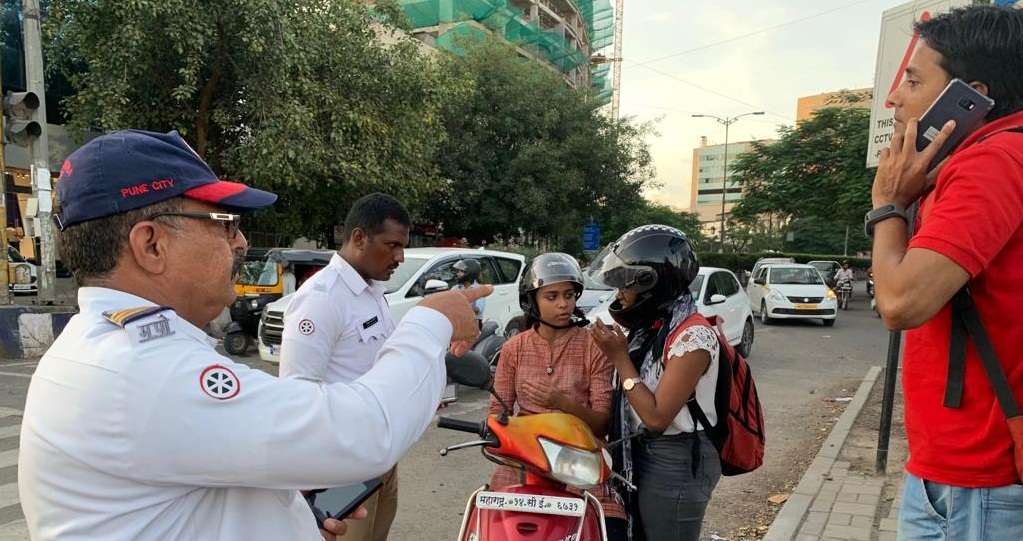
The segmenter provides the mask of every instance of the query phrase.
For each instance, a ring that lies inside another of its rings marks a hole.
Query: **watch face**
[[[628,378],[623,381],[623,388],[625,391],[629,391],[633,389],[635,385],[635,378]]]

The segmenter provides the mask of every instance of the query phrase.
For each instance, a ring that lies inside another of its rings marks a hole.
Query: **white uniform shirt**
[[[353,381],[367,372],[373,366],[377,353],[385,341],[394,331],[395,325],[383,295],[384,285],[378,282],[367,283],[349,263],[335,253],[328,266],[305,282],[296,293],[286,310],[282,340],[280,377],[296,377],[329,383]]]
[[[441,313],[425,308],[412,308],[383,349],[374,368],[353,384],[323,385],[299,379],[279,379],[219,355],[203,332],[167,309],[117,325],[102,316],[103,312],[154,306],[143,298],[104,288],[79,289],[80,314],[74,316],[40,362],[29,386],[20,442],[19,481],[20,499],[32,540],[132,539],[137,540],[321,540],[311,511],[296,489],[343,485],[378,476],[389,470],[421,435],[431,420],[445,383],[444,356],[453,327]]]
[[[677,336],[668,348],[667,358],[680,357],[692,351],[699,349],[707,351],[711,359],[707,370],[698,380],[695,392],[698,403],[712,425],[716,425],[718,417],[714,403],[717,378],[719,367],[719,344],[715,330],[710,327],[699,325],[694,325]],[[684,406],[665,430],[664,435],[677,434],[681,432],[694,432],[697,425],[688,406]],[[655,361],[643,380],[651,392],[655,391],[663,374],[663,364],[659,361]],[[630,405],[631,427],[643,426],[640,417]],[[699,430],[703,429],[701,424]]]

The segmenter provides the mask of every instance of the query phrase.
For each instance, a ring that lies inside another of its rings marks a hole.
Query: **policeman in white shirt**
[[[384,295],[385,283],[404,260],[404,248],[408,244],[411,219],[405,207],[391,196],[376,192],[358,199],[349,210],[344,221],[344,241],[328,266],[305,282],[294,296],[286,311],[282,338],[280,376],[330,383],[354,381],[373,368],[379,350],[396,328]],[[396,466],[381,478],[383,488],[364,503],[368,513],[367,519],[351,524],[346,538],[356,541],[385,541],[397,510],[398,494]]]
[[[381,349],[374,367],[355,383],[327,385],[300,379],[278,379],[220,356],[200,329],[234,299],[233,285],[248,243],[238,229],[241,212],[270,206],[276,195],[220,180],[176,132],[162,134],[127,130],[98,137],[77,150],[64,162],[57,188],[60,208],[55,215],[63,259],[78,280],[80,309],[41,360],[29,386],[22,428],[18,474],[21,503],[32,539],[257,540],[332,539],[346,530],[344,522],[328,519],[321,531],[299,490],[349,484],[388,471],[426,429],[445,383],[443,357],[454,336],[462,353],[478,331],[470,301],[492,289],[434,294],[411,310]]]

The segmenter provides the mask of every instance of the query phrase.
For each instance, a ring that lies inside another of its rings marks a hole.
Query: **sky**
[[[742,117],[729,127],[729,142],[775,138],[778,125],[794,125],[797,98],[845,89],[873,87],[882,11],[904,4],[906,0],[731,0],[718,2],[705,0],[625,0],[622,49],[621,114],[641,122],[655,121],[658,135],[648,138],[661,189],[648,191],[647,199],[688,210],[693,151],[704,134],[710,144],[724,144],[725,127],[711,118],[692,118],[693,113],[729,117],[762,110],[766,115]]]

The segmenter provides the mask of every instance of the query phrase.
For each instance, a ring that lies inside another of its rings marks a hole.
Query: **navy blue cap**
[[[60,229],[79,223],[136,209],[176,197],[184,197],[216,204],[238,213],[268,207],[277,200],[276,194],[248,187],[239,183],[221,180],[175,130],[165,134],[136,130],[126,130],[103,135],[90,141],[71,154],[63,164],[56,188],[61,213],[53,218]]]

